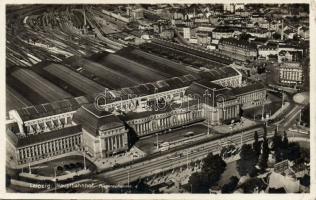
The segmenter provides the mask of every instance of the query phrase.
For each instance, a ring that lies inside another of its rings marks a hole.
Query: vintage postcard
[[[314,171],[312,149],[313,137],[311,105],[312,78],[311,73],[312,59],[313,2],[140,2],[60,2],[53,3],[28,2],[16,3],[12,1],[4,4],[5,30],[4,60],[3,73],[5,77],[5,122],[3,136],[5,155],[3,159],[5,183],[3,190],[6,196],[40,194],[52,198],[63,193],[68,198],[93,197],[69,193],[92,193],[97,196],[107,194],[106,198],[125,195],[124,199],[131,197],[170,198],[163,194],[178,195],[184,198],[201,196],[209,199],[218,194],[232,194],[224,197],[233,199],[242,194],[260,194],[258,198],[267,194],[301,194],[300,199],[313,197]]]

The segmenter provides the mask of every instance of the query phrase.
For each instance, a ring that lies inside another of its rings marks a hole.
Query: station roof
[[[232,76],[236,76],[240,74],[237,71],[231,67],[227,66],[228,67],[219,67],[213,68],[207,71],[200,72],[199,75],[202,77],[200,78],[206,79],[211,81],[218,80],[224,78],[225,78]]]
[[[128,99],[128,95],[132,95],[130,98],[133,96],[137,96],[139,97],[148,95],[153,94],[158,92],[162,92],[174,89],[185,87],[190,85],[193,81],[198,79],[199,78],[191,74],[182,76],[178,77],[175,77],[154,82],[137,85],[132,87],[124,88],[115,91],[116,94],[121,96],[118,100],[123,99]],[[112,102],[117,100],[112,99]]]
[[[73,111],[79,108],[81,103],[83,103],[87,102],[87,99],[83,100],[84,96],[83,98],[77,100],[73,98],[60,100],[50,103],[41,104],[33,106],[26,107],[18,109],[17,111],[23,121],[26,121],[35,119],[63,113]]]
[[[230,88],[225,88],[219,85],[206,80],[200,80],[192,83],[186,92],[186,96],[187,95],[195,96],[195,98],[200,98],[200,101],[207,104],[212,105],[213,103],[213,90],[211,89],[214,89],[214,98],[215,102],[214,103],[221,102],[222,102],[224,98],[225,101],[229,100],[236,99],[236,97],[230,90]],[[208,92],[208,98],[206,102],[206,95]]]

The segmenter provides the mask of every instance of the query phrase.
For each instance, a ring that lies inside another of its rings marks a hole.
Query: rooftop
[[[203,80],[199,80],[201,81],[196,81],[192,84],[190,86],[186,92],[186,95],[190,95],[200,99],[202,102],[206,102],[205,100],[205,96],[208,92],[209,97],[207,101],[208,104],[211,105],[213,104],[213,99],[212,94],[213,96],[213,90],[211,89],[214,89],[214,94],[215,98],[214,99],[216,103],[218,102],[222,102],[222,99],[224,98],[225,102],[226,101],[229,100],[234,99],[236,98],[234,94],[231,92],[229,88],[225,88],[217,84],[213,83],[209,81]],[[221,98],[219,96],[224,97],[222,98]]]
[[[191,74],[190,74],[178,77],[174,77],[167,79],[161,80],[154,82],[136,85],[137,86],[123,88],[116,90],[111,91],[109,92],[115,93],[116,97],[114,98],[108,97],[107,99],[107,103],[111,103],[117,101],[130,99],[134,97],[138,97],[145,96],[159,92],[162,92],[175,89],[189,86],[193,81],[198,79],[200,77],[197,77]]]
[[[206,79],[210,81],[218,80],[224,78],[226,78],[232,76],[236,76],[240,74],[233,68],[228,66],[226,67],[219,67],[213,68],[207,71],[200,72],[199,75],[200,75],[202,79]]]
[[[256,45],[252,44],[245,40],[238,40],[234,38],[221,38],[219,41],[219,45],[221,43],[223,44],[227,44],[241,47],[248,49],[254,50],[258,49],[256,47]]]
[[[83,128],[93,135],[98,136],[98,134],[99,130],[104,131],[124,126],[123,122],[115,115],[107,111],[98,109],[92,104],[87,104],[78,109],[78,111],[74,114],[73,121],[78,124],[81,124],[82,128]]]
[[[230,28],[232,27],[219,26],[217,27],[212,31],[215,32],[223,32],[227,33],[230,32],[234,32],[234,29]]]
[[[33,106],[25,107],[17,110],[18,113],[22,120],[25,121],[31,120],[44,117],[60,114],[62,113],[74,111],[80,107],[80,104],[86,103],[87,102],[86,98],[85,101],[83,96],[82,98],[78,99],[79,100],[73,98],[60,100],[55,102],[42,104]]]
[[[242,87],[233,88],[232,87],[231,92],[237,96],[239,96],[239,95],[254,91],[259,90],[265,89],[266,88],[264,84],[260,82],[255,82],[257,83],[252,84]]]
[[[279,65],[281,66],[279,67],[284,68],[289,68],[302,69],[302,65],[298,62],[285,62]]]
[[[187,102],[179,103],[168,104],[163,108],[161,108],[157,110],[150,110],[142,112],[130,112],[126,113],[125,120],[141,119],[142,118],[148,117],[152,115],[160,114],[169,112],[173,110],[184,109],[186,109],[193,106],[198,105],[199,101],[197,100],[191,100]]]

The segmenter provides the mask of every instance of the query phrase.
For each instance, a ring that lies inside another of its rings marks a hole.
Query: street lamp
[[[240,124],[242,130],[241,133],[241,146],[242,148],[243,140],[243,122],[241,122],[241,126]]]
[[[265,107],[264,109],[265,103],[263,103],[262,108],[262,120],[264,120],[264,111]]]
[[[57,180],[57,174],[56,169],[57,171],[57,166],[56,166],[52,169],[54,169],[54,180],[55,184],[54,191],[56,194]]]
[[[88,169],[86,167],[86,154],[85,145],[83,148],[84,153],[83,151],[84,159],[84,170]]]
[[[188,171],[189,162],[188,157],[189,153],[188,149],[186,153],[187,153],[186,163],[187,161],[187,169]]]
[[[212,90],[213,101],[212,105],[213,104],[212,108],[213,112],[212,110],[212,116],[211,114],[212,118],[212,122],[214,122],[213,116],[215,109],[215,96],[214,91],[215,93],[216,88],[212,88],[211,90]]]
[[[208,112],[205,113],[208,113],[207,120],[207,133],[209,136],[209,124],[210,126],[209,120],[209,116],[208,102],[208,98],[207,97],[209,96],[209,92],[208,89],[206,89],[204,94],[202,95],[205,96],[206,107],[208,111]]]
[[[159,141],[158,138],[159,140],[158,135],[160,134],[156,133],[156,137],[157,135],[156,140],[157,150],[159,150]]]
[[[284,105],[284,93],[282,91],[282,106],[281,107],[285,106]]]
[[[30,160],[28,164],[29,168],[29,174],[33,173],[31,171],[31,167]]]

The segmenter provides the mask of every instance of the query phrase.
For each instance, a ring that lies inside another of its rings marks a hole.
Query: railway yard
[[[190,50],[166,41],[156,40],[139,47],[129,46],[125,48],[116,35],[127,37],[131,35],[127,32],[124,32],[126,23],[114,23],[113,19],[103,14],[101,8],[68,6],[62,9],[53,5],[45,7],[40,6],[35,9],[16,10],[8,12],[7,31],[7,81],[8,85],[7,92],[8,109],[11,109],[68,98],[83,96],[92,96],[97,93],[103,92],[105,89],[116,90],[169,79],[176,77],[191,75],[198,77],[201,70],[198,66],[185,64],[148,51],[147,45],[167,49],[173,48],[180,55],[185,55],[189,57],[198,57],[212,64],[212,69],[216,71],[218,67],[222,67],[229,64],[229,60],[210,55],[200,50]],[[19,96],[23,96],[19,101]]]

